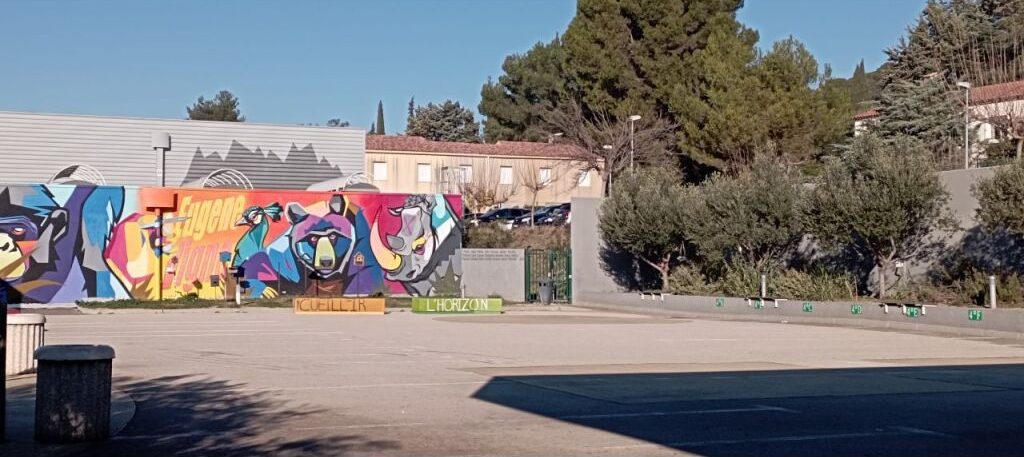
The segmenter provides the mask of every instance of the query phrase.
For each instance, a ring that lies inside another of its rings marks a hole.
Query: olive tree
[[[779,264],[794,251],[803,236],[802,220],[800,216],[800,203],[804,192],[798,176],[779,160],[765,156],[756,158],[753,167],[734,176],[718,174],[705,181],[698,189],[702,196],[702,202],[693,218],[692,240],[702,257],[714,264],[723,261],[738,261],[754,267],[763,272]]]
[[[825,246],[850,248],[872,260],[878,271],[878,297],[886,297],[886,274],[900,261],[916,258],[930,243],[932,233],[954,229],[955,224],[945,205],[949,197],[935,173],[927,151],[918,141],[901,135],[886,142],[872,135],[863,135],[853,140],[842,157],[829,163],[823,176],[811,192],[803,208],[804,220],[809,232]]]
[[[979,202],[976,216],[981,225],[988,229],[1004,229],[1008,232],[1018,235],[1024,235],[1024,163],[1018,161],[1008,166],[998,169],[994,176],[978,182],[973,191]]]
[[[686,234],[689,193],[680,183],[680,178],[672,172],[661,168],[653,168],[625,172],[619,176],[610,196],[602,203],[599,225],[600,232],[606,243],[632,255],[660,273],[663,289],[668,283],[668,277],[672,266],[684,252],[684,244],[687,238]]]

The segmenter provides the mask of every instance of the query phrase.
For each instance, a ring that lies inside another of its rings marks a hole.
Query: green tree
[[[244,122],[246,118],[240,114],[239,101],[231,92],[222,89],[213,99],[207,100],[201,95],[195,104],[186,108],[189,120],[203,120],[237,122]]]
[[[485,140],[510,139],[546,140],[553,133],[565,133],[547,122],[549,111],[566,111],[566,103],[577,103],[589,123],[602,116],[613,122],[623,121],[633,114],[653,113],[675,129],[671,150],[680,156],[684,166],[698,174],[710,169],[736,171],[746,165],[758,151],[769,150],[792,157],[793,162],[803,161],[844,136],[848,130],[848,100],[836,91],[825,93],[818,87],[829,78],[801,43],[791,39],[778,43],[771,52],[761,55],[756,50],[757,33],[739,23],[735,17],[742,0],[580,0],[575,17],[562,38],[536,46],[525,54],[507,57],[502,76],[483,85],[480,110],[487,118],[484,124]]]
[[[956,226],[945,207],[948,195],[938,179],[924,146],[912,137],[900,136],[886,142],[873,135],[863,135],[854,139],[845,155],[831,163],[807,199],[802,211],[808,231],[825,246],[836,248],[847,247],[872,260],[877,270],[877,294],[883,298],[887,293],[886,277],[897,261],[911,260],[925,254],[932,234],[937,231],[951,230]]]
[[[687,204],[689,197],[675,174],[662,168],[653,168],[624,173],[616,183],[609,198],[602,203],[599,225],[600,231],[605,242],[628,253],[657,270],[661,276],[663,287],[667,287],[670,269],[683,253],[687,236],[686,232]]]
[[[440,104],[429,103],[425,106],[414,107],[413,115],[409,118],[406,130],[406,135],[421,136],[428,139],[438,141],[476,142],[480,140],[480,125],[475,120],[473,113],[456,102],[448,100]]]
[[[940,154],[939,158],[948,162],[947,166],[963,164],[956,158],[964,153],[958,148],[963,140],[962,126],[956,120],[963,115],[963,96],[955,86],[958,81],[970,81],[976,86],[996,82],[988,72],[995,67],[1012,68],[1021,57],[1021,25],[1024,16],[1020,1],[972,0],[929,0],[916,24],[909,29],[907,36],[891,49],[887,50],[888,60],[882,75],[882,93],[880,103],[882,135],[888,137],[907,134],[918,138]]]
[[[1004,229],[1011,233],[1018,235],[1024,235],[1024,163],[1018,161],[1010,165],[997,169],[995,175],[989,178],[979,181],[972,191],[978,199],[979,205],[976,215],[982,226],[990,230]]]
[[[478,109],[486,118],[483,125],[485,142],[494,142],[498,140],[546,141],[551,133],[545,126],[542,117],[546,109],[559,106],[565,94],[565,49],[559,36],[548,43],[538,43],[525,54],[514,54],[507,57],[502,66],[504,74],[495,81],[488,79],[481,90],[481,100]]]
[[[375,122],[373,122],[368,130],[367,134],[370,135],[375,135],[376,133],[376,126]]]
[[[376,121],[373,125],[374,129],[374,134],[381,135],[385,135],[384,118],[384,114],[382,101],[378,102]]]
[[[758,92],[764,100],[760,105],[767,131],[765,141],[792,162],[806,162],[814,158],[825,147],[840,140],[849,129],[849,117],[852,113],[847,99],[840,94],[818,89],[830,76],[830,68],[820,72],[817,61],[802,43],[791,37],[775,43],[770,51],[759,59],[757,69],[761,80]]]
[[[800,209],[804,192],[799,178],[783,163],[773,157],[758,157],[751,168],[733,177],[720,174],[713,176],[698,187],[702,203],[696,213],[690,214],[691,240],[696,246],[700,255],[712,265],[720,265],[724,262],[739,262],[765,273],[779,266],[794,252],[804,234]]]
[[[331,127],[349,127],[350,123],[347,121],[342,121],[341,119],[335,118],[331,119],[326,122],[326,126]]]

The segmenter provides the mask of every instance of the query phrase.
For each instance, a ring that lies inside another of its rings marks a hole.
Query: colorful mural
[[[461,274],[456,256],[462,240],[461,201],[458,196],[433,195],[341,194],[294,191],[254,191],[168,188],[164,189],[49,185],[0,187],[0,301],[11,303],[67,303],[85,299],[152,299],[190,294],[212,299],[230,297],[239,284],[247,296],[272,298],[282,295],[365,296],[383,293],[435,296],[441,279],[458,281]],[[139,200],[141,194],[159,194],[174,207],[157,209]],[[240,281],[232,277],[237,270]]]

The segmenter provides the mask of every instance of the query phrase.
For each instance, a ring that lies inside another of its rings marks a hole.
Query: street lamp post
[[[609,194],[612,186],[612,176],[614,170],[608,169],[609,165],[607,158],[604,163],[605,169],[608,171],[607,175],[608,177],[607,188]],[[607,151],[611,151],[614,146],[606,144],[602,146],[603,150]]]
[[[965,89],[965,108],[964,123],[965,121],[964,130],[964,145],[965,169],[969,168],[970,153],[969,146],[969,121],[970,117],[969,113],[970,105],[969,103],[970,99],[969,97],[971,88],[971,83],[962,81],[957,83],[957,87]]]
[[[151,132],[151,147],[156,151],[156,182],[157,186],[163,188],[166,184],[166,173],[165,166],[166,154],[171,148],[171,138],[169,134],[165,132]],[[157,293],[158,302],[163,300],[164,255],[164,208],[157,209],[157,234],[158,243],[157,250],[157,269],[156,274],[160,281],[158,282]]]
[[[630,122],[630,170],[633,171],[634,155],[634,122],[643,118],[639,115],[630,115],[628,118]]]

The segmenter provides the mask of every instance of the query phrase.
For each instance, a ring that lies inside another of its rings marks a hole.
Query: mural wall
[[[361,296],[384,293],[421,296],[456,293],[461,272],[457,254],[464,232],[460,197],[443,195],[339,194],[295,191],[260,191],[43,185],[0,186],[0,303],[69,303],[84,299],[144,299],[173,298],[189,294],[211,299],[232,297],[237,283],[248,297],[272,298],[280,295]],[[166,204],[152,205],[153,195]],[[239,282],[230,272],[241,271]]]

